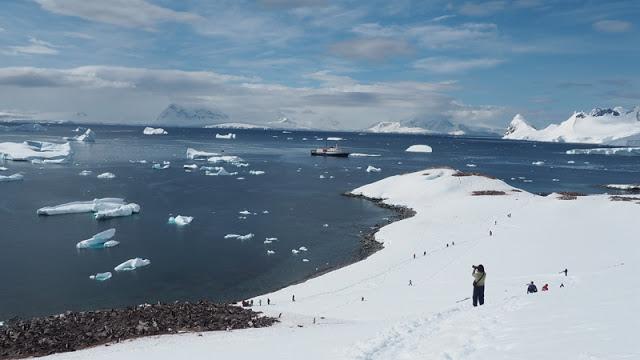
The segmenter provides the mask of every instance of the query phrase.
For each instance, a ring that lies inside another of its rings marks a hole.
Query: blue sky
[[[149,123],[170,103],[218,109],[228,114],[232,121],[262,123],[285,116],[298,122],[319,127],[359,129],[376,122],[443,119],[478,126],[503,128],[515,113],[522,113],[536,126],[564,120],[575,110],[588,110],[595,106],[640,106],[640,35],[639,31],[640,1],[519,0],[465,1],[345,1],[311,0],[214,1],[124,0],[4,0],[0,7],[0,113],[18,117],[73,119],[76,113],[85,113],[84,121],[123,123]]]

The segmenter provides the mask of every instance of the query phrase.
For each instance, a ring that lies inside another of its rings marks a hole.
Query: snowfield
[[[612,201],[608,195],[580,196],[572,200],[561,200],[561,195],[538,196],[512,187],[502,181],[443,168],[393,176],[353,190],[354,194],[380,199],[385,203],[413,208],[416,216],[382,227],[374,237],[385,245],[383,249],[364,260],[304,282],[255,298],[256,309],[272,316],[282,314],[280,323],[270,328],[151,337],[48,357],[54,359],[196,359],[216,357],[223,359],[368,359],[638,359],[640,354],[635,332],[640,324],[638,276],[640,272],[640,252],[636,222],[640,215],[640,199],[627,196],[627,201]],[[468,299],[472,291],[471,267],[482,263],[487,271],[485,306],[474,308]],[[525,284],[534,280],[540,289],[547,282],[551,290],[525,295]],[[567,267],[569,276],[558,273]],[[268,297],[272,305],[265,305]]]

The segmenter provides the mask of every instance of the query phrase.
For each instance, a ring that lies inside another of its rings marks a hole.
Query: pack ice
[[[113,247],[119,244],[119,242],[111,239],[114,237],[116,230],[115,228],[111,228],[94,235],[88,239],[79,242],[75,245],[79,249],[95,248],[94,249]]]
[[[116,271],[131,271],[136,269],[142,267],[150,265],[150,260],[137,257],[138,258],[130,259],[118,265],[113,269]]]
[[[71,152],[71,148],[69,142],[61,144],[39,141],[26,141],[21,143],[9,142],[0,143],[0,159],[16,161],[47,160],[57,160],[64,159],[69,156]]]
[[[55,206],[44,207],[37,210],[37,215],[56,215],[67,214],[86,213],[91,212],[95,213],[96,219],[119,216],[127,216],[140,211],[140,205],[133,203],[126,204],[123,198],[102,198],[89,201],[79,201],[67,203]]]

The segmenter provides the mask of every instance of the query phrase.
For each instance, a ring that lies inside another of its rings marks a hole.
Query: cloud
[[[460,73],[475,69],[485,69],[494,67],[504,62],[502,59],[489,58],[459,59],[447,57],[430,57],[428,58],[420,59],[413,64],[414,68],[424,70],[435,73],[441,73],[445,74],[454,73]]]
[[[3,51],[3,53],[11,55],[19,55],[23,54],[32,55],[54,55],[59,53],[55,46],[52,44],[38,39],[30,36],[28,45],[16,46],[10,46],[7,51]]]
[[[631,30],[633,26],[630,22],[619,20],[601,20],[593,23],[593,28],[599,32],[612,33],[618,33],[627,32]]]
[[[186,12],[175,11],[171,9],[155,5],[143,0],[120,0],[98,1],[74,0],[35,0],[43,9],[56,14],[77,17],[87,20],[131,28],[142,28],[146,30],[153,30],[158,23],[167,22],[192,22],[201,19],[198,15]]]
[[[377,38],[359,38],[336,43],[331,46],[331,51],[336,54],[347,58],[360,59],[379,61],[398,56],[406,55],[412,52],[412,47],[405,41],[401,39]]]
[[[499,0],[494,1],[480,2],[466,2],[459,7],[458,12],[463,15],[470,16],[486,16],[494,14],[503,10],[506,8],[507,4],[505,1]]]

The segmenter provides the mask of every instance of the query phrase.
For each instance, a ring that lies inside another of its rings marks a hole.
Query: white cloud
[[[504,62],[502,59],[488,58],[459,59],[447,57],[430,57],[422,59],[416,61],[413,66],[418,69],[424,70],[435,73],[442,73],[447,74],[464,72],[475,69],[485,69],[494,67]]]
[[[401,39],[377,38],[359,38],[336,43],[331,46],[331,51],[336,54],[350,58],[372,60],[383,60],[391,57],[408,54],[412,52],[411,46],[405,41]]]
[[[175,11],[171,9],[155,5],[143,0],[120,0],[98,1],[76,0],[35,0],[43,9],[56,14],[78,17],[86,20],[100,22],[120,26],[133,28],[138,27],[148,30],[152,30],[158,23],[165,22],[191,22],[201,19],[198,15],[186,12]]]
[[[631,30],[633,26],[630,22],[619,20],[600,20],[593,23],[593,28],[598,31],[602,32],[613,33],[618,33],[627,32]]]
[[[504,10],[507,5],[506,1],[498,0],[493,1],[481,2],[466,2],[460,6],[458,10],[461,14],[469,16],[486,16],[491,15]]]
[[[30,36],[28,45],[16,46],[10,46],[7,51],[3,51],[3,53],[11,55],[18,55],[22,54],[33,55],[54,55],[59,53],[55,46],[52,44],[38,39]]]

